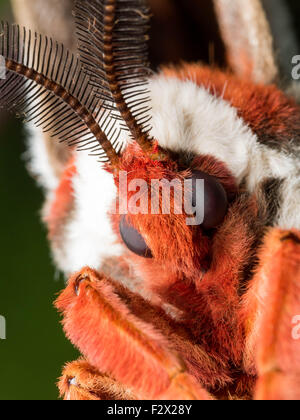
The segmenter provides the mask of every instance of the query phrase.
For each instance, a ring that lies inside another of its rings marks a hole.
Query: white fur
[[[159,142],[162,147],[166,147],[177,152],[192,152],[198,154],[208,154],[212,155],[225,163],[239,182],[245,180],[248,191],[253,192],[268,178],[273,178],[285,179],[281,197],[282,207],[275,224],[283,228],[300,228],[300,213],[299,209],[300,197],[300,187],[299,172],[300,168],[299,157],[283,154],[259,143],[257,137],[248,126],[238,115],[236,109],[223,99],[212,95],[205,89],[197,86],[191,81],[183,82],[175,79],[156,77],[150,82],[153,114],[153,127],[152,134]]]
[[[285,181],[282,187],[281,192],[282,203],[281,208],[276,220],[276,225],[284,229],[296,228],[300,230],[300,213],[299,209],[300,203],[300,174],[298,171],[294,176],[292,172],[289,177]]]
[[[197,86],[191,81],[183,81],[157,76],[150,81],[152,116],[152,134],[159,142],[161,146],[177,152],[189,152],[197,154],[210,154],[224,162],[239,182],[246,180],[248,191],[255,191],[264,180],[271,177],[287,179],[282,194],[282,209],[278,217],[278,225],[285,228],[300,227],[300,213],[298,209],[300,198],[299,180],[294,179],[299,163],[294,159],[260,144],[256,136],[238,115],[236,110],[223,99],[213,96],[206,90]],[[96,160],[80,151],[76,159],[78,174],[74,179],[75,201],[74,213],[65,229],[62,247],[55,252],[60,268],[67,273],[75,271],[86,265],[98,269],[106,257],[121,255],[123,247],[117,244],[111,228],[108,212],[115,197],[116,189],[111,175],[106,172]],[[42,160],[44,169],[39,172],[44,184],[53,188],[56,182],[44,156]],[[122,137],[126,140],[129,133],[123,132]]]
[[[153,118],[152,123],[153,127],[152,134],[159,142],[161,146],[176,152],[191,152],[197,154],[209,154],[226,163],[239,182],[246,176],[249,164],[249,155],[256,144],[256,138],[251,131],[237,115],[236,110],[223,100],[212,95],[206,90],[189,81],[184,82],[179,80],[161,77],[156,77],[151,83],[151,93]]]
[[[33,125],[33,122],[26,125],[28,136],[30,140],[28,143],[29,167],[32,174],[37,178],[38,182],[43,188],[47,192],[51,192],[58,186],[59,180],[55,171],[51,163],[44,139],[43,134],[41,129]]]
[[[82,152],[78,152],[76,158],[77,174],[73,180],[73,185],[75,192],[75,201],[74,212],[69,222],[65,227],[63,241],[61,248],[55,250],[55,256],[61,269],[67,273],[73,272],[79,270],[85,266],[97,269],[101,267],[103,261],[107,258],[113,256],[117,256],[121,254],[121,246],[116,243],[116,238],[113,233],[110,222],[109,215],[113,201],[116,196],[116,188],[111,175],[102,169],[101,164],[95,159]]]

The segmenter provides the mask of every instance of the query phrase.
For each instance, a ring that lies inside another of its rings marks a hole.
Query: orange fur
[[[56,304],[58,308],[64,315],[64,328],[68,337],[81,351],[98,370],[103,370],[109,374],[113,374],[116,380],[138,391],[139,395],[153,399],[167,393],[171,399],[178,398],[179,393],[183,399],[195,399],[205,397],[205,391],[200,388],[192,377],[186,373],[183,363],[176,354],[172,354],[167,338],[164,337],[150,325],[136,318],[119,298],[105,278],[100,278],[96,273],[89,269],[85,269],[80,275],[76,275],[71,279],[67,288],[59,298]],[[145,382],[145,372],[148,379]]]
[[[132,400],[136,399],[136,396],[123,386],[119,384],[113,379],[107,375],[101,374],[87,362],[83,358],[75,362],[67,364],[58,385],[60,390],[60,396],[65,398],[67,400]]]
[[[196,168],[217,177],[227,191],[230,202],[228,213],[221,227],[212,235],[205,234],[199,226],[190,228],[186,223],[186,215],[137,215],[129,214],[130,221],[148,241],[148,245],[153,252],[154,258],[146,260],[128,251],[128,259],[143,279],[144,286],[160,296],[163,300],[175,306],[184,313],[185,323],[199,342],[203,342],[207,351],[221,355],[237,365],[241,360],[243,348],[243,329],[238,321],[237,312],[240,302],[239,290],[244,276],[244,271],[254,258],[254,248],[263,232],[260,210],[257,206],[256,199],[245,194],[237,197],[238,189],[233,178],[225,166],[211,157],[203,156],[195,159],[191,167]],[[135,178],[144,179],[149,183],[152,178],[182,179],[187,173],[175,172],[174,164],[167,162],[151,162],[134,145],[129,147],[122,162],[122,170],[126,170],[130,175],[128,182]],[[119,216],[114,216],[113,220],[116,232],[118,235]],[[213,335],[205,328],[208,323],[216,328]]]
[[[282,241],[283,235],[299,238],[299,232],[284,232],[274,229],[265,237],[263,249],[259,250],[266,231],[267,220],[263,203],[258,204],[258,199],[239,188],[226,166],[211,156],[197,156],[187,170],[167,157],[159,160],[151,159],[160,152],[155,144],[151,156],[147,155],[134,143],[129,145],[122,156],[119,169],[128,173],[128,182],[134,179],[144,179],[149,186],[152,179],[184,179],[195,169],[201,170],[217,178],[226,190],[229,200],[228,212],[221,226],[211,232],[205,232],[199,227],[186,226],[186,214],[174,215],[174,208],[170,215],[127,215],[130,222],[144,237],[155,258],[146,260],[128,251],[118,264],[126,267],[128,280],[136,275],[143,280],[143,288],[154,297],[151,302],[147,302],[106,277],[87,268],[72,277],[68,286],[57,301],[57,306],[64,316],[63,324],[67,335],[98,373],[103,371],[139,398],[212,399],[211,395],[222,399],[299,398],[299,369],[297,357],[299,342],[291,341],[291,321],[300,306],[299,297],[299,245],[296,240],[287,239]],[[293,101],[286,97],[274,86],[257,86],[228,74],[196,65],[184,65],[179,69],[164,69],[166,76],[194,80],[231,103],[258,136],[261,142],[284,145],[300,130],[299,109]],[[68,386],[66,374],[61,384],[61,393],[81,398],[93,395],[84,378],[80,387]],[[120,215],[112,215],[112,223],[121,243],[119,232]],[[165,309],[172,311],[175,319],[165,313]],[[118,188],[119,184],[117,174],[112,171]],[[284,390],[283,383],[290,387]]]
[[[72,180],[77,171],[75,164],[73,156],[66,166],[66,167],[62,174],[60,183],[55,192],[55,195],[52,204],[48,213],[45,218],[45,222],[47,223],[49,234],[49,239],[52,240],[59,235],[60,230],[66,219],[72,207],[73,203],[73,189]]]
[[[260,256],[260,265],[251,283],[248,291],[244,299],[245,304],[242,314],[247,325],[247,351],[245,355],[245,364],[248,369],[257,367],[260,378],[257,386],[256,399],[300,399],[300,360],[299,356],[300,346],[300,341],[293,339],[292,332],[293,327],[292,323],[293,317],[299,313],[300,309],[300,233],[296,231],[283,231],[275,228],[267,235]]]

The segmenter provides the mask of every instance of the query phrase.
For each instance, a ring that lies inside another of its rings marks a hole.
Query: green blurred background
[[[28,174],[25,167],[25,132],[19,121],[6,115],[0,114],[0,188],[1,204],[0,208],[1,234],[0,250],[2,264],[0,286],[0,315],[5,316],[7,323],[7,340],[0,340],[0,400],[54,400],[59,397],[55,383],[61,372],[61,368],[65,362],[73,360],[77,357],[77,353],[64,337],[59,322],[59,318],[53,306],[53,302],[57,294],[64,286],[64,280],[56,273],[51,261],[46,235],[46,231],[40,220],[39,214],[43,200],[42,194]],[[300,14],[300,0],[285,0],[293,10],[294,25],[300,36],[300,27],[298,18]],[[9,18],[9,0],[0,0],[0,18]]]
[[[0,207],[1,235],[0,250],[1,254],[0,307],[0,314],[6,318],[7,326],[7,340],[0,340],[0,400],[13,399],[53,400],[58,398],[56,383],[64,363],[75,359],[77,354],[65,337],[59,324],[59,318],[52,304],[57,294],[64,286],[63,277],[58,278],[50,258],[45,229],[41,222],[39,213],[43,202],[43,196],[26,170],[24,157],[25,147],[25,136],[23,127],[16,119],[2,115],[0,119],[0,191],[1,203]],[[0,18],[8,16],[9,0],[0,0]]]

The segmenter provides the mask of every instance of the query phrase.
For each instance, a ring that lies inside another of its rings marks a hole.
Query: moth
[[[300,309],[300,165],[300,109],[294,97],[278,88],[279,75],[269,26],[260,1],[214,0],[231,70],[223,71],[196,63],[165,67],[157,75],[149,71],[147,47],[150,10],[143,0],[76,0],[74,13],[79,43],[78,58],[52,39],[7,23],[1,24],[0,53],[5,59],[6,79],[0,81],[0,101],[3,106],[17,112],[59,141],[71,147],[60,171],[36,128],[32,131],[34,167],[45,187],[47,196],[44,217],[57,266],[70,278],[66,287],[55,303],[62,316],[65,333],[82,354],[80,360],[66,365],[59,383],[60,395],[67,400],[139,399],[200,400],[227,399],[300,399],[300,343],[293,332]],[[187,212],[178,210],[175,203],[186,180],[190,180],[190,204],[202,205],[203,217],[201,224],[187,225]],[[175,181],[167,199],[152,183],[160,180]],[[148,189],[133,190],[129,184],[137,180]],[[126,189],[120,187],[120,173],[126,174]],[[128,206],[121,213],[118,208],[125,195]],[[198,196],[197,181],[204,182],[203,195]],[[153,200],[157,200],[159,211],[151,212]],[[170,200],[170,212],[164,212],[165,200]],[[146,199],[146,207],[138,206]]]

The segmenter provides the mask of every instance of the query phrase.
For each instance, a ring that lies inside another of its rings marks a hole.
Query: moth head
[[[213,154],[181,153],[162,146],[164,139],[152,137],[151,110],[148,81],[151,76],[147,53],[148,29],[150,13],[144,0],[123,1],[119,0],[76,0],[75,5],[75,17],[79,42],[79,60],[62,46],[47,38],[5,23],[1,25],[0,54],[6,59],[7,79],[0,82],[0,101],[36,123],[59,140],[80,151],[87,151],[104,163],[114,179],[117,189],[117,207],[121,206],[113,217],[113,224],[120,241],[141,261],[162,263],[171,270],[173,266],[187,274],[193,268],[208,269],[211,258],[211,245],[216,235],[232,212],[232,206],[240,192],[234,177],[226,165]],[[259,82],[268,83],[276,77],[273,50],[268,38],[261,51],[257,50],[261,44],[250,39],[250,29],[242,38],[247,41],[244,45],[232,42],[236,28],[247,28],[243,24],[247,15],[238,7],[238,1],[231,1],[229,9],[222,0],[216,0],[217,12],[229,53],[232,67],[238,75]],[[257,21],[263,39],[267,32],[267,25],[259,1],[253,1],[250,6],[253,25]],[[165,200],[157,184],[164,180],[174,184],[170,190],[170,199]],[[130,184],[139,181],[145,190],[137,201],[136,196],[138,189],[131,190]],[[272,67],[261,66],[258,57],[263,55]],[[122,189],[121,174],[126,174],[125,189]],[[229,15],[236,17],[235,25],[228,21]],[[244,56],[250,57],[251,63],[245,63]],[[175,202],[174,197],[181,197],[182,201]],[[136,207],[142,210],[136,215]],[[163,206],[171,207],[164,212]]]
[[[185,166],[180,165],[180,159],[170,158],[163,160],[154,160],[132,144],[125,150],[120,171],[115,179],[117,187],[117,205],[112,218],[115,232],[128,250],[128,256],[134,259],[135,265],[146,264],[151,266],[151,270],[158,266],[163,266],[165,270],[171,272],[178,271],[185,272],[188,276],[192,270],[208,269],[210,262],[210,246],[214,236],[226,217],[227,211],[237,194],[237,188],[234,178],[223,163],[210,156],[195,157]]]

